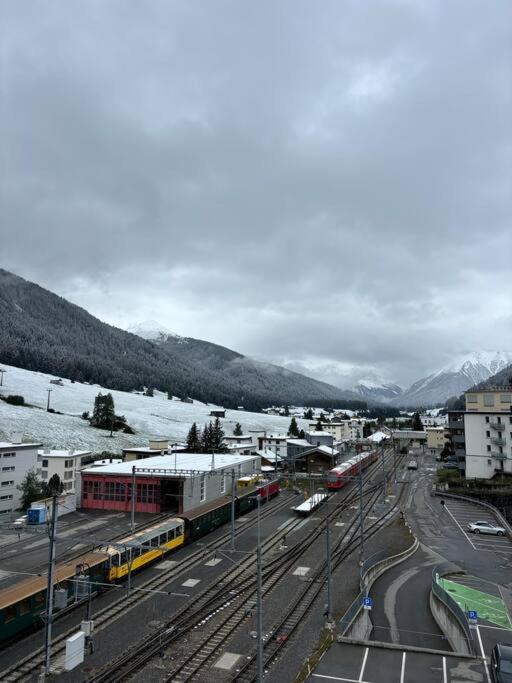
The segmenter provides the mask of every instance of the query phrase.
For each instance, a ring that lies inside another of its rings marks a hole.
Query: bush
[[[25,400],[23,396],[19,395],[9,395],[3,399],[5,402],[12,405],[23,406],[25,405]]]

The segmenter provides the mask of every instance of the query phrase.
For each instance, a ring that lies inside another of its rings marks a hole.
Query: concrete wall
[[[451,610],[436,596],[431,591],[430,596],[430,608],[433,616],[440,629],[446,636],[454,652],[465,654],[472,654],[464,633],[458,621]]]

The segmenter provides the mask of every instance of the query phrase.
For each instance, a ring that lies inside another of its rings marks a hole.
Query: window
[[[2,467],[2,472],[16,471],[15,470],[15,466],[4,466],[6,467]]]
[[[71,459],[69,459],[65,461],[65,468],[73,468],[74,466],[74,461]]]
[[[498,424],[501,424],[501,416],[498,416],[497,419]]]
[[[469,403],[477,403],[478,401],[478,399],[476,395],[472,394],[467,394],[466,397],[466,401]]]
[[[30,598],[28,598],[21,601],[19,611],[20,615],[24,615],[30,612]]]
[[[7,514],[12,512],[12,509],[7,509],[3,510],[0,510],[0,515]]]
[[[495,406],[494,405],[494,395],[492,394],[484,394],[483,401],[484,406],[491,407]]]
[[[486,432],[486,437],[489,438],[490,438],[490,432],[488,429]]]
[[[486,416],[485,418],[485,422],[488,423],[490,422],[490,420],[489,416]]]
[[[9,480],[7,481],[2,481],[1,484],[2,487],[7,487],[15,485],[13,480]]]
[[[42,471],[41,474],[41,478],[44,479],[48,479],[48,471]]]
[[[205,501],[206,497],[206,483],[205,476],[203,475],[201,476],[200,485],[200,500],[201,502]]]
[[[226,476],[224,472],[222,472],[221,477],[221,483],[220,490],[221,494],[226,492]]]
[[[160,544],[161,546],[166,544],[168,539],[167,540],[167,535],[168,534],[164,533],[160,535]]]
[[[74,473],[73,471],[65,471],[64,474],[64,479],[68,480],[73,479]]]
[[[502,454],[503,454],[503,447],[501,446],[499,446],[499,453]]]
[[[65,490],[71,490],[73,487],[73,483],[71,482],[67,482],[69,483],[65,483],[64,486]]]
[[[489,445],[487,445],[487,452],[491,452],[491,446]]]
[[[43,459],[42,462],[42,467],[44,468],[48,468],[48,459]]]
[[[4,614],[4,623],[8,623],[14,620],[17,616],[16,605],[10,605],[5,609]]]
[[[8,494],[6,495],[2,495],[0,496],[0,500],[13,500],[13,496],[12,494]]]
[[[507,393],[508,394],[501,394],[500,399],[501,403],[510,403],[511,401],[511,394]]]

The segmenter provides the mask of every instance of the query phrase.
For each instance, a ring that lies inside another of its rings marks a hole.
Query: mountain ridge
[[[199,400],[235,408],[243,401],[247,409],[258,409],[274,404],[322,405],[324,401],[349,402],[353,397],[333,386],[273,365],[251,360],[234,351],[211,343],[184,337],[169,337],[157,344],[98,320],[84,309],[41,287],[0,268],[0,361],[29,370],[37,370],[79,381],[93,382],[112,389],[130,390],[144,387],[152,387],[181,396],[190,396]]]

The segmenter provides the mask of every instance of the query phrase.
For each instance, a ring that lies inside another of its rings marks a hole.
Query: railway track
[[[151,596],[151,592],[159,589],[188,571],[199,563],[210,553],[222,547],[231,536],[231,531],[225,533],[218,538],[206,544],[179,563],[179,565],[163,571],[139,585],[127,596],[124,591],[122,596],[93,615],[96,632],[113,621],[120,615]],[[0,678],[2,682],[12,683],[23,680],[39,669],[43,663],[44,648],[40,647],[0,673]],[[268,501],[265,505],[261,514],[263,519],[290,505],[290,497],[286,495],[276,501]],[[52,656],[58,656],[64,652],[66,639],[78,629],[74,627],[67,630],[52,640]],[[249,518],[235,529],[235,537],[239,536],[257,523],[257,516],[253,514]],[[112,541],[126,535],[126,533],[115,537]],[[121,584],[113,584],[112,590],[120,590],[113,587]],[[147,523],[139,527],[144,529]],[[85,604],[81,601],[77,606]],[[165,514],[162,518],[170,517]]]
[[[211,624],[208,634],[173,672],[168,680],[176,681],[190,680],[238,627],[247,615],[246,606],[253,596],[255,583],[254,556],[242,560],[236,568],[225,573],[218,584],[205,590],[195,598],[194,607],[186,606],[157,634],[148,637],[138,644],[137,650],[125,653],[89,679],[95,683],[123,681],[127,680],[162,652],[165,647],[206,624]],[[263,577],[264,590],[266,595],[287,575],[291,567],[302,554],[317,540],[317,535],[296,543],[287,553],[266,562]],[[366,511],[372,506],[382,490],[381,484],[368,486],[368,480],[379,468],[381,464],[377,463],[368,468],[365,485]],[[341,513],[357,499],[359,495],[343,489],[348,494],[329,516],[334,516]],[[274,534],[262,544],[264,554],[275,549],[277,539],[290,532],[291,527]],[[324,518],[314,531],[321,530],[325,525]]]

